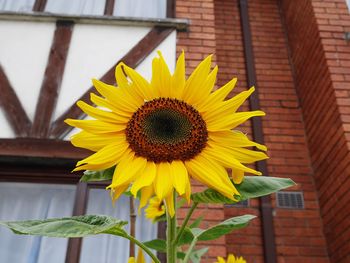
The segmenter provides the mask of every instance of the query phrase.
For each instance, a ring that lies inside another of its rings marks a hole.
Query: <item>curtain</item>
[[[71,216],[72,214],[75,195],[75,186],[65,185],[31,184],[25,183],[0,183],[0,220],[6,221],[34,219],[42,219],[58,217]],[[51,238],[36,236],[30,236],[16,235],[4,227],[0,227],[0,262],[27,263],[64,263],[68,241],[67,239],[59,238]]]
[[[80,15],[103,15],[104,13],[105,4],[105,0],[73,0],[75,1],[69,0],[48,0],[45,9],[46,12],[65,14]]]
[[[29,12],[32,11],[32,8],[34,4],[35,0],[0,0],[0,10],[3,11],[25,12]]]
[[[88,237],[84,238],[82,248],[80,260],[81,263],[104,263],[127,262],[129,255],[129,242],[125,239],[119,237],[107,235],[97,235],[99,236]],[[87,214],[100,214],[113,216],[122,220],[129,221],[129,197],[124,196],[124,195],[119,198],[113,207],[110,197],[107,191],[103,189],[91,189],[89,192],[89,200],[87,210]],[[140,215],[137,216],[136,223],[136,236],[139,240],[144,241],[155,239],[157,235],[157,224],[152,223],[144,217],[143,210]],[[129,232],[129,225],[125,225],[125,230]],[[136,213],[138,208],[136,203]]]
[[[115,16],[137,17],[160,18],[166,18],[166,0],[115,0],[114,11]]]

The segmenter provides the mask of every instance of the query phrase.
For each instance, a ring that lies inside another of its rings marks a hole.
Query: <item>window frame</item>
[[[177,0],[165,0],[167,1],[166,10],[166,18],[175,18],[175,1]],[[112,16],[114,11],[114,2],[119,0],[104,0],[106,1],[105,4],[104,12],[103,16]],[[47,1],[48,0],[35,0],[32,10],[34,12],[44,12]]]

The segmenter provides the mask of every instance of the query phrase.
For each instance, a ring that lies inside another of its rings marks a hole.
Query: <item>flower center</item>
[[[206,144],[208,136],[206,125],[199,112],[185,102],[176,99],[164,98],[158,98],[147,102],[134,113],[128,123],[126,130],[126,138],[131,148],[137,156],[141,156],[156,163],[168,161],[179,160],[185,161],[193,158],[202,151]]]

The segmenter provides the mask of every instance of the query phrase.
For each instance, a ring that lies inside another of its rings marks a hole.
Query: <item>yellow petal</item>
[[[135,263],[135,258],[134,257],[130,257],[128,260],[128,263]]]
[[[117,162],[122,154],[123,154],[128,147],[128,143],[122,141],[119,143],[110,144],[104,147],[100,150],[86,158],[82,160],[77,162],[78,166],[85,163],[95,164],[99,164],[113,161]]]
[[[217,118],[209,121],[207,119],[207,127],[208,131],[218,131],[229,130],[234,128],[241,124],[250,118],[257,116],[265,116],[265,113],[261,111],[252,111],[248,112],[240,112],[225,116],[217,116]]]
[[[110,112],[99,109],[88,104],[82,101],[78,101],[77,104],[86,114],[92,117],[105,122],[120,123],[127,123],[129,119],[116,114],[114,112]]]
[[[140,209],[144,207],[148,202],[151,197],[153,196],[154,192],[153,184],[149,186],[143,187],[141,190],[141,196],[139,208],[139,213],[140,211]]]
[[[171,174],[173,186],[174,186],[179,195],[183,195],[185,193],[187,184],[189,184],[189,180],[187,170],[185,166],[182,161],[174,161],[170,164],[171,168]]]
[[[172,94],[172,89],[173,89],[172,85],[172,81],[170,72],[166,63],[160,51],[158,51],[159,58],[154,58],[157,59],[158,59],[158,65],[159,65],[158,69],[158,73],[156,77],[158,77],[160,97],[173,97]]]
[[[97,151],[101,149],[107,145],[113,144],[117,144],[123,141],[126,141],[125,134],[126,133],[117,133],[119,132],[112,133],[98,134],[98,135],[86,132],[87,131],[82,131],[70,137],[71,141],[71,142],[74,146],[83,148],[91,150],[96,152]]]
[[[175,71],[173,77],[173,89],[172,94],[175,98],[180,99],[182,99],[183,92],[185,85],[185,55],[183,50],[177,61]]]
[[[241,170],[235,168],[231,168],[232,172],[232,179],[235,184],[240,184],[243,180],[244,176],[244,172],[245,171]]]
[[[124,155],[119,164],[116,168],[114,173],[112,182],[112,186],[117,186],[126,184],[130,183],[135,180],[136,176],[142,174],[147,162],[147,160],[141,157],[138,157],[134,156],[134,153],[130,153]]]
[[[108,109],[112,110],[112,111],[120,116],[128,119],[132,116],[133,112],[129,111],[127,111],[124,109],[122,109],[109,101],[100,97],[93,93],[91,93],[90,96],[90,100],[95,104],[98,106]]]
[[[171,172],[171,168],[169,163],[167,162],[162,162],[158,164],[157,165],[157,173],[156,178],[154,182],[154,189],[156,194],[159,199],[163,199],[170,194],[170,192],[172,189],[172,182],[170,176]]]
[[[208,160],[210,159],[204,158],[201,154],[195,158],[185,163],[185,164],[191,175],[194,178],[210,188],[214,189],[231,199],[233,199],[234,194],[237,194],[237,190],[234,187],[232,183],[223,182],[222,178],[225,176],[228,177],[226,170],[222,168],[218,170],[213,168],[213,163],[215,162]],[[217,166],[214,167],[217,168]]]
[[[197,103],[203,100],[201,91],[202,85],[203,87],[207,78],[210,70],[211,64],[212,55],[210,55],[200,63],[194,71],[186,82],[183,94],[183,100],[192,105]]]
[[[84,120],[66,119],[65,121],[68,125],[76,127],[85,130],[90,133],[96,134],[105,133],[117,132],[120,131],[125,130],[126,126],[126,122],[125,124],[120,124],[104,122],[99,120]]]
[[[237,81],[237,78],[234,78],[222,87],[210,94],[208,98],[198,103],[197,107],[200,112],[202,112],[206,111],[212,107],[212,106],[217,104],[223,101],[227,96],[233,89],[234,88]]]
[[[203,155],[208,156],[213,159],[217,161],[222,165],[228,168],[232,167],[233,168],[239,169],[252,174],[261,175],[261,173],[245,166],[238,161],[232,154],[229,150],[220,148],[221,149],[208,147],[202,152]]]
[[[252,141],[250,141],[246,135],[239,131],[234,131],[228,130],[230,131],[209,132],[209,140],[215,141],[217,144],[228,147],[249,147],[254,146],[260,150],[264,151],[268,151],[265,145],[262,145]]]
[[[112,188],[110,184],[106,189],[111,189],[110,195],[111,195],[112,202],[114,202],[127,190],[129,185],[128,184],[124,185],[123,185]]]
[[[132,112],[136,111],[140,105],[140,101],[136,99],[138,97],[134,97],[128,96],[129,95],[121,90],[121,89],[111,85],[106,84],[98,80],[94,79],[93,78],[93,83],[98,92],[108,100],[114,104],[114,106],[122,110]]]
[[[207,120],[209,121],[213,119],[217,118],[217,116],[223,116],[232,114],[237,111],[237,110],[245,101],[254,91],[254,87],[253,87],[247,91],[244,91],[230,99],[221,103],[218,103],[210,108],[206,112],[202,113],[203,117]]]
[[[136,263],[145,263],[145,259],[141,249],[138,249],[138,252],[137,259]]]
[[[135,85],[133,87],[138,95],[146,100],[150,100],[153,98],[152,89],[152,88],[149,82],[142,77],[141,75],[131,68],[125,65],[123,65],[125,73],[127,74]]]
[[[155,178],[156,174],[156,167],[155,163],[151,161],[152,162],[147,162],[147,163],[142,173],[135,181],[132,186],[131,188],[131,192],[136,198],[137,193],[141,188],[152,184]]]
[[[243,148],[226,147],[223,145],[221,145],[211,141],[209,141],[208,144],[212,149],[218,153],[223,152],[229,154],[240,162],[243,163],[251,163],[262,160],[267,159],[268,157],[264,152],[256,151]]]
[[[218,262],[215,263],[225,263],[227,262],[223,259],[225,258],[220,257],[216,258],[218,259]]]
[[[173,194],[173,190],[171,190],[169,195],[165,197],[165,201],[167,213],[172,217],[175,215],[174,198]]]
[[[229,254],[227,261],[227,263],[235,263],[235,261],[236,263],[235,258],[233,254]]]

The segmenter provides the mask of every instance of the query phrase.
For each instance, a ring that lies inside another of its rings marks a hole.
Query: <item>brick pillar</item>
[[[281,0],[281,11],[284,18],[289,42],[291,60],[294,68],[294,75],[302,108],[316,186],[318,191],[320,207],[328,246],[328,252],[332,263],[339,263],[350,262],[350,154],[349,150],[350,142],[350,45],[344,38],[344,33],[350,30],[350,20],[349,11],[344,0],[307,0],[293,1]]]

